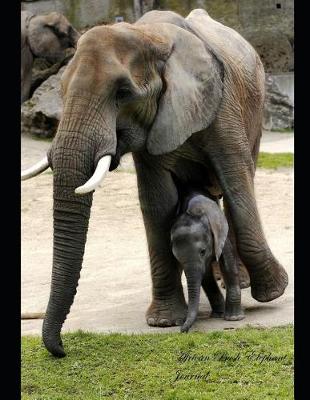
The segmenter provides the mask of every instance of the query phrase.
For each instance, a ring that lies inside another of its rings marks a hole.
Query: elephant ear
[[[228,224],[226,219],[223,213],[218,205],[214,201],[207,199],[208,200],[205,204],[206,208],[206,214],[212,230],[214,241],[214,249],[216,260],[218,262],[227,238],[228,232]]]
[[[192,33],[171,24],[156,24],[160,26],[160,33],[171,42],[171,51],[165,64],[162,77],[163,81],[164,92],[159,100],[157,113],[148,135],[147,148],[150,153],[156,155],[164,154],[173,151],[185,142],[193,133],[198,132],[208,127],[215,117],[222,95],[222,85],[220,66],[215,58],[205,47],[202,41]]]

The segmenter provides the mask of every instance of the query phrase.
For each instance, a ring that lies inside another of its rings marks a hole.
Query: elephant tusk
[[[45,317],[45,313],[33,312],[34,313],[29,312],[31,313],[21,313],[21,320],[39,319],[44,319]]]
[[[112,157],[108,155],[101,158],[98,163],[95,171],[91,178],[83,185],[75,189],[75,193],[78,194],[85,194],[90,192],[96,189],[101,183],[102,182],[105,175],[108,171],[110,166]]]
[[[49,168],[49,164],[47,156],[40,161],[31,167],[27,169],[21,173],[21,181],[26,180],[38,175],[44,171]]]

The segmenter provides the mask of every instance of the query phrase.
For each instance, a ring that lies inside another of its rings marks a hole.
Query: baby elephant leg
[[[218,318],[223,318],[224,314],[225,306],[224,298],[218,286],[213,274],[211,264],[206,272],[205,276],[202,281],[202,286],[209,300],[212,310],[211,317]]]
[[[232,321],[244,319],[244,313],[241,307],[241,293],[239,279],[239,273],[237,264],[232,245],[229,239],[227,237],[220,259],[220,265],[222,273],[226,288],[226,299],[225,308],[224,319]]]

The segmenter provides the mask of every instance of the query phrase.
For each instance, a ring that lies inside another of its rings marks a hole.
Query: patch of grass
[[[259,168],[271,169],[275,169],[283,167],[293,167],[294,161],[294,154],[292,153],[274,153],[260,152],[259,154],[257,166]]]
[[[276,129],[271,129],[271,132],[275,132],[290,133],[294,133],[293,129],[291,128],[280,128]]]
[[[88,333],[80,331],[63,335],[63,341],[68,356],[60,360],[52,357],[43,346],[39,337],[22,337],[22,399],[99,400],[103,399],[164,400],[242,400],[293,399],[293,326],[282,327],[265,329],[245,328],[226,331],[212,331],[208,333],[193,332],[188,334],[172,333],[127,335],[123,334],[102,334]]]
[[[40,141],[51,142],[53,141],[53,138],[51,137],[40,137],[35,135],[31,135],[31,138],[34,140]]]

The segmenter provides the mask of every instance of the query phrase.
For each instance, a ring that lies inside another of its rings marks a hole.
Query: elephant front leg
[[[148,325],[164,327],[178,325],[182,325],[186,319],[187,307],[184,297],[183,289],[181,281],[181,269],[171,250],[170,233],[172,221],[175,215],[178,201],[178,193],[170,174],[159,166],[154,159],[151,161],[145,157],[134,154],[134,158],[137,174],[139,197],[147,238],[151,268],[152,288],[152,301],[146,313],[146,318]]]
[[[228,237],[224,246],[222,254],[220,260],[221,269],[223,276],[226,288],[226,298],[224,319],[232,321],[240,320],[244,318],[244,314],[241,305],[241,292],[240,287],[238,267],[236,262],[236,258],[233,247]]]
[[[268,245],[263,232],[257,208],[254,193],[253,171],[254,167],[246,136],[239,133],[223,130],[223,126],[219,126],[208,138],[207,155],[214,169],[223,191],[225,199],[228,205],[235,233],[238,252],[250,275],[251,291],[253,298],[261,302],[271,301],[282,295],[288,283],[288,276],[285,270],[275,258]]]

